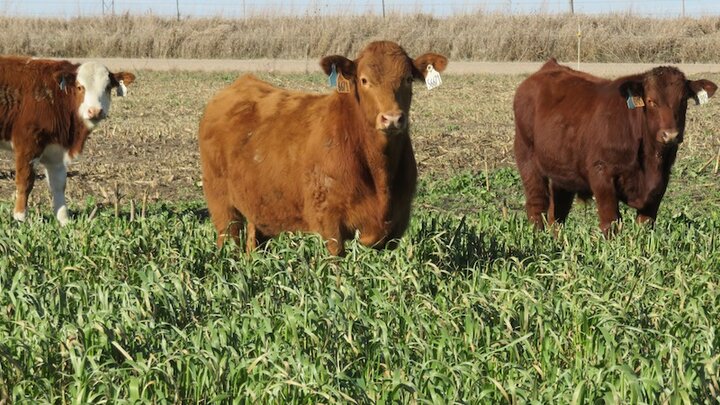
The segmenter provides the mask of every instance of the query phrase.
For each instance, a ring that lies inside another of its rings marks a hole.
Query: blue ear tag
[[[65,77],[63,76],[59,84],[60,89],[61,91],[65,91],[66,85]]]
[[[328,83],[330,87],[337,87],[337,81],[338,75],[335,64],[332,64],[331,68],[331,72],[328,78]]]
[[[626,101],[627,103],[628,108],[632,110],[636,108],[633,98],[632,94],[629,89],[628,91],[628,96]]]

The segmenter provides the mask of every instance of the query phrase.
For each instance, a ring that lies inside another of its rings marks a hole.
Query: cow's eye
[[[368,84],[368,80],[364,77],[362,77],[361,80],[361,82],[363,86],[367,86]]]
[[[658,105],[652,100],[648,100],[647,103],[649,107],[655,107]]]
[[[85,90],[84,86],[80,85],[79,86],[78,84],[77,89],[79,92],[83,92]]]

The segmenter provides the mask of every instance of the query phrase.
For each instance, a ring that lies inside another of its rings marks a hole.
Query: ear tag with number
[[[127,88],[124,84],[124,82],[123,80],[119,80],[119,84],[116,90],[116,95],[122,97],[126,97],[127,95]]]
[[[709,99],[709,97],[707,93],[703,88],[702,90],[698,91],[695,96],[696,105],[700,105],[708,103]]]
[[[643,100],[641,96],[633,96],[631,92],[628,89],[628,96],[626,101],[627,103],[628,108],[632,110],[638,107],[644,107],[645,105]]]
[[[428,90],[431,90],[441,85],[442,84],[442,80],[438,71],[435,70],[431,63],[427,67],[427,73],[425,79],[426,85]]]
[[[343,76],[341,72],[337,78],[337,91],[340,93],[350,93],[350,81]]]
[[[337,79],[338,75],[335,64],[332,64],[331,68],[331,72],[328,78],[328,85],[331,87],[337,87]]]

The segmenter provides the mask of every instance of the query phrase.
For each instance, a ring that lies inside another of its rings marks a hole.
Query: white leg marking
[[[24,211],[20,212],[14,212],[13,214],[13,218],[18,221],[23,222],[25,221],[26,217],[26,212]]]
[[[66,225],[69,221],[69,217],[65,199],[65,190],[67,175],[67,170],[64,163],[56,163],[54,164],[45,164],[45,171],[49,187],[52,194],[54,214],[61,225]]]

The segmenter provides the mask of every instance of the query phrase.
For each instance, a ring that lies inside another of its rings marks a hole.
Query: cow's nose
[[[678,130],[664,130],[662,134],[663,136],[663,142],[667,143],[674,142],[677,138],[678,134]]]
[[[392,113],[385,113],[381,114],[381,125],[383,129],[400,129],[404,128],[405,124],[405,120],[403,112],[394,112]]]
[[[97,118],[101,118],[103,113],[103,109],[99,107],[91,107],[89,108],[88,109],[88,118],[93,119]]]

